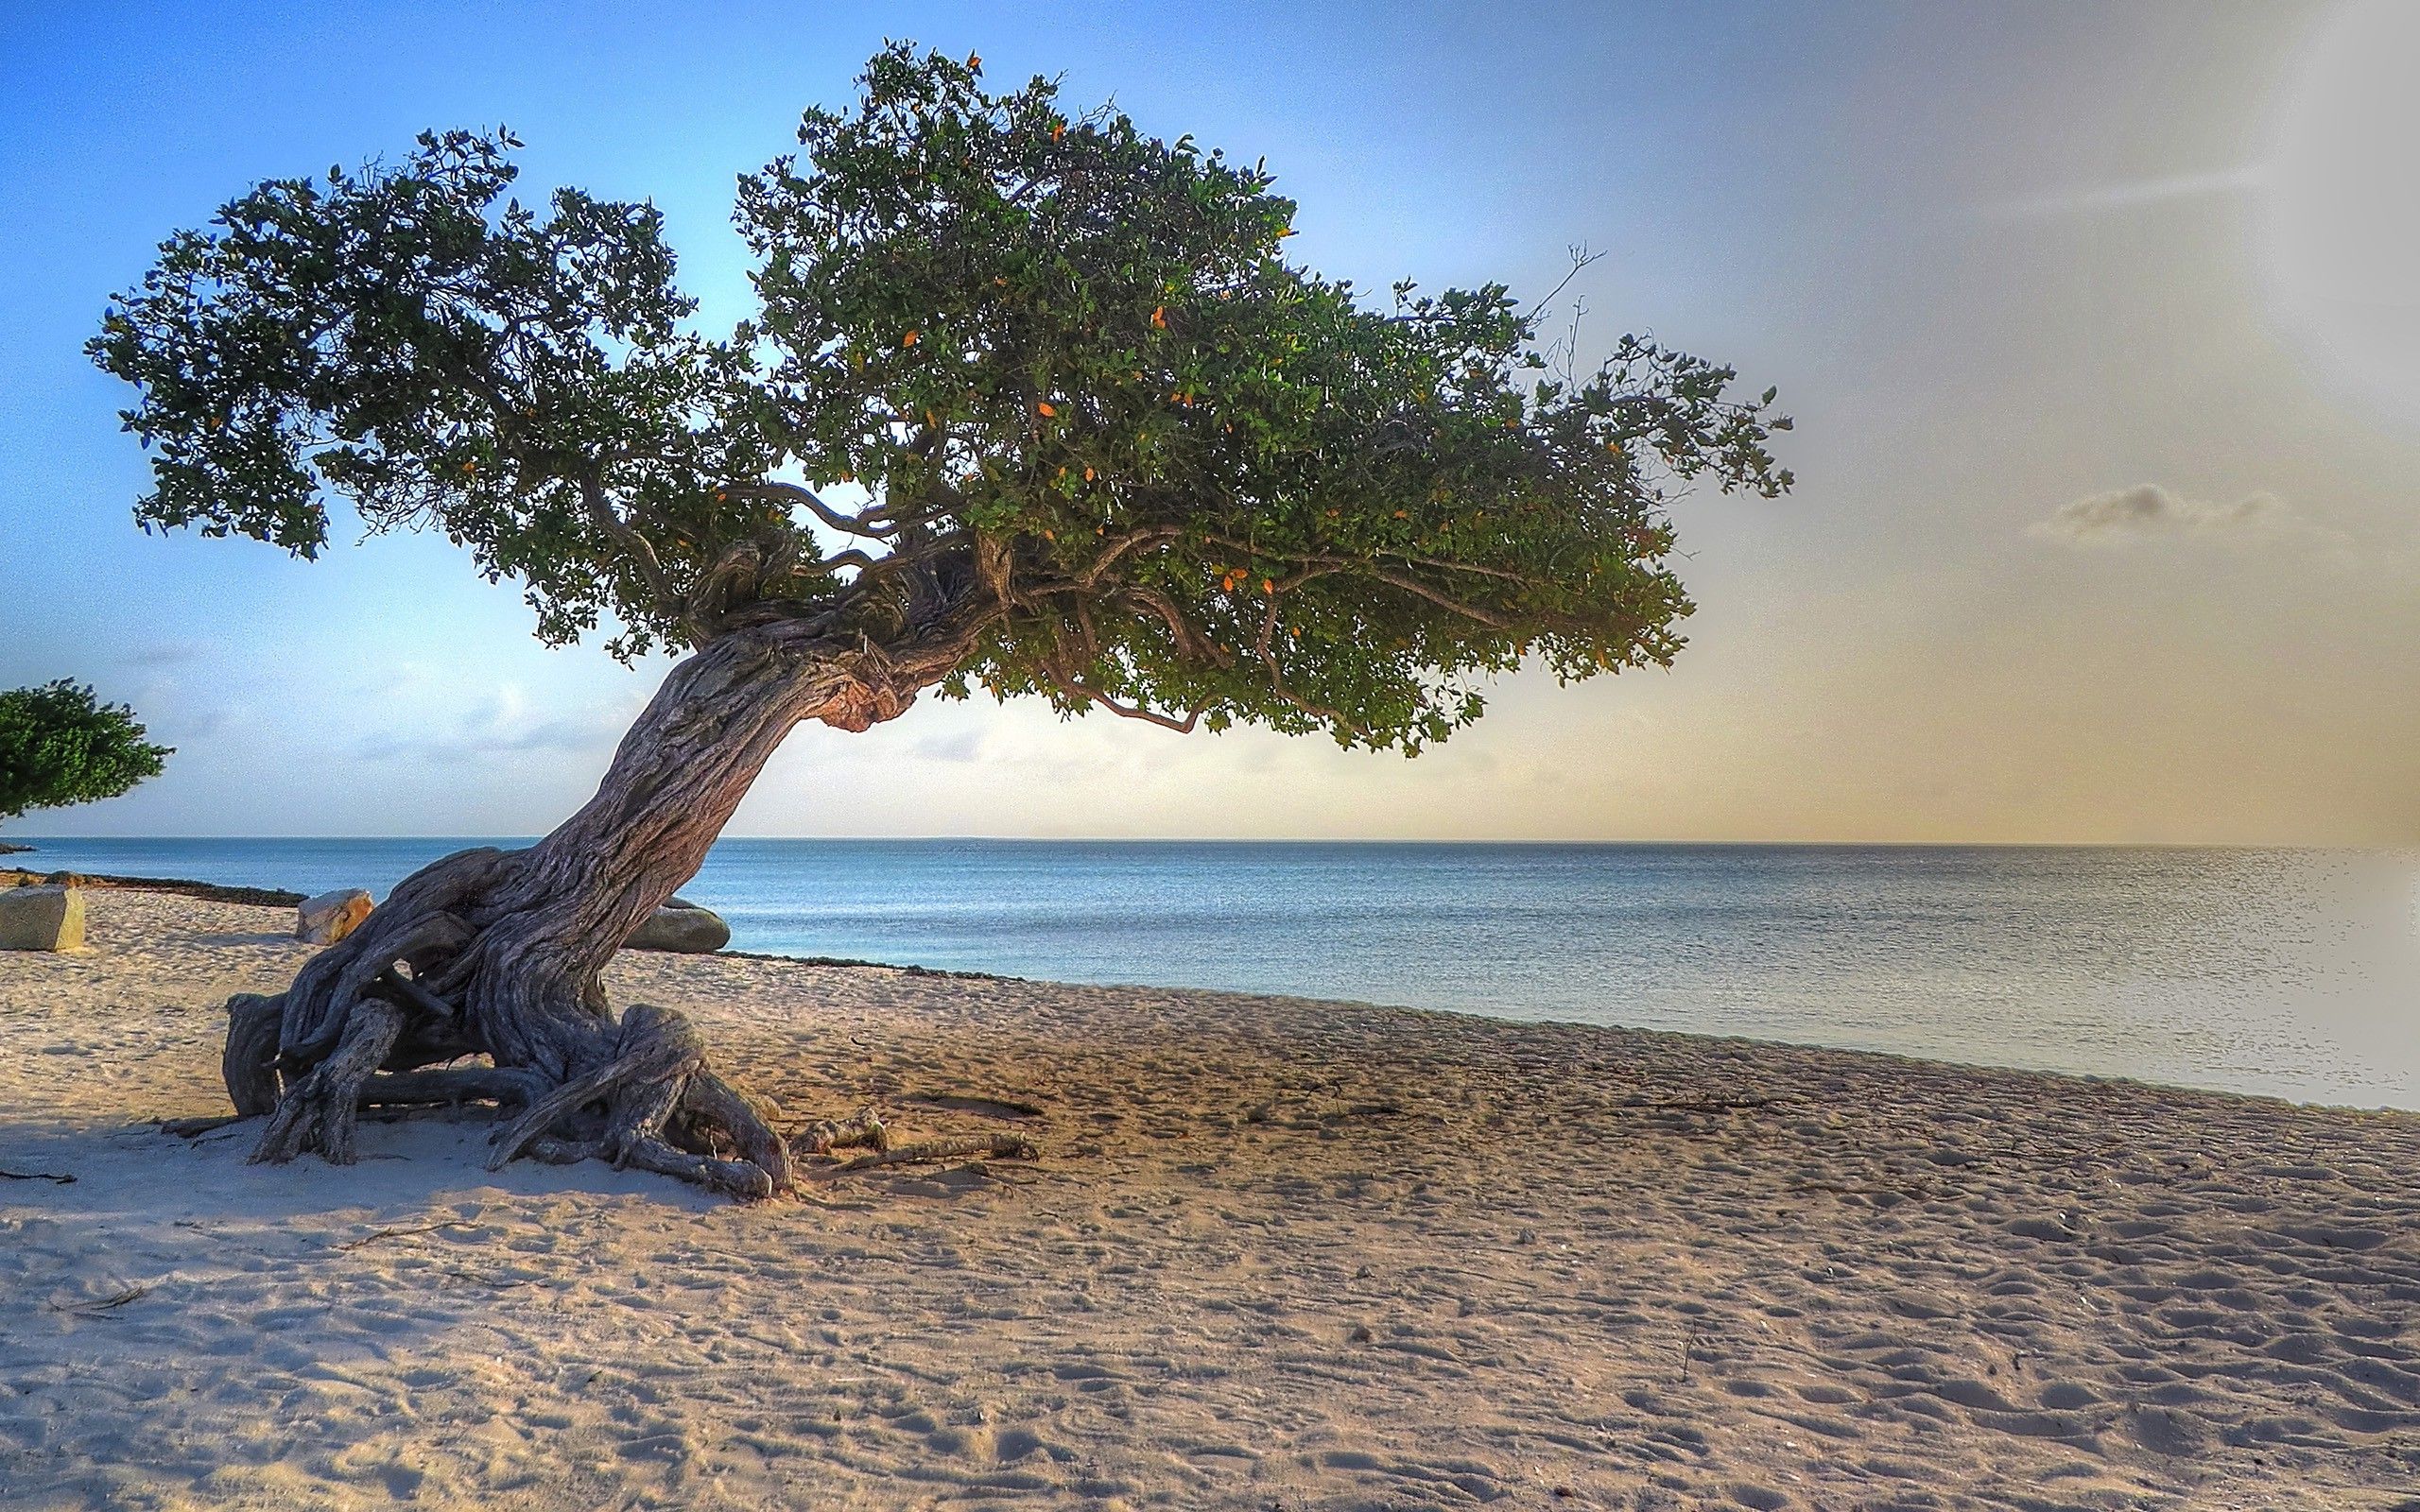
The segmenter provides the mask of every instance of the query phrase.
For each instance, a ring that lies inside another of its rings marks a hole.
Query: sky
[[[2420,50],[2420,9],[2397,2],[2124,4],[1273,5],[27,5],[0,0],[0,688],[71,676],[131,704],[177,752],[164,777],[110,803],[26,817],[11,834],[530,834],[580,803],[667,662],[622,669],[596,647],[542,648],[517,591],[483,582],[441,538],[344,539],[316,564],[250,542],[142,535],[130,520],[146,464],[115,419],[130,395],[80,355],[111,292],[137,282],[159,241],[259,180],[399,153],[422,128],[506,123],[526,140],[524,189],[568,183],[660,205],[704,325],[724,328],[748,311],[747,257],[728,223],[734,178],[786,149],[804,106],[839,103],[886,36],[981,56],[994,85],[1050,73],[1078,105],[1113,97],[1147,129],[1265,158],[1301,207],[1289,253],[1331,276],[1547,290],[1580,244],[1603,255],[1576,283],[1582,355],[1635,329],[1780,386],[1798,490],[1778,503],[1693,493],[1673,507],[1697,611],[1676,666],[1564,688],[1535,672],[1502,680],[1482,723],[1415,761],[1251,730],[1185,736],[1099,716],[1067,723],[1039,705],[928,702],[865,735],[810,727],[792,736],[731,825],[732,833],[2392,845],[2420,844],[2420,101],[2396,68]]]

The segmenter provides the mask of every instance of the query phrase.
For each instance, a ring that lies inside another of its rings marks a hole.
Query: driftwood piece
[[[827,1154],[838,1149],[865,1147],[883,1152],[890,1147],[887,1126],[873,1108],[866,1108],[845,1118],[826,1120],[809,1125],[792,1137],[793,1148],[813,1154]]]
[[[858,1157],[836,1167],[828,1174],[839,1176],[892,1165],[925,1162],[970,1157],[1031,1160],[1039,1157],[1038,1147],[1020,1136],[1003,1134],[945,1137],[913,1143]]]

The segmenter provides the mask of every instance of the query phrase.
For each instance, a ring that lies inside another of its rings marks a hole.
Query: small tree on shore
[[[434,133],[397,164],[264,184],[164,246],[157,266],[109,312],[92,354],[141,391],[125,422],[157,455],[143,524],[251,537],[314,557],[339,497],[373,530],[441,528],[493,578],[521,582],[550,644],[602,630],[614,655],[683,652],[586,805],[531,849],[449,856],[400,885],[360,931],[308,964],[283,996],[233,1002],[226,1074],[238,1111],[272,1114],[254,1159],[350,1158],[361,1103],[487,1095],[522,1103],[497,1156],[604,1157],[757,1196],[787,1185],[791,1160],[766,1107],[715,1072],[679,1014],[608,1007],[598,972],[633,929],[690,876],[772,751],[802,720],[859,731],[901,713],[922,691],[1042,696],[1069,715],[1096,708],[1183,730],[1250,723],[1413,753],[1480,715],[1478,679],[1531,662],[1565,680],[1671,661],[1686,610],[1664,508],[1677,482],[1775,495],[1789,484],[1767,450],[1772,395],[1734,398],[1732,370],[1629,336],[1599,372],[1548,382],[1526,311],[1498,284],[1375,302],[1283,259],[1295,211],[1261,168],[1147,134],[1112,111],[1068,114],[1048,80],[994,95],[966,63],[892,46],[872,60],[854,109],[806,112],[799,152],[740,180],[736,214],[761,309],[725,338],[697,333],[654,209],[559,189],[544,210],[512,198],[509,134]],[[415,1070],[477,1053],[495,1069]]]
[[[146,730],[126,705],[102,704],[91,687],[65,680],[0,692],[0,823],[33,810],[70,806],[119,796],[160,772],[174,748],[145,742]]]

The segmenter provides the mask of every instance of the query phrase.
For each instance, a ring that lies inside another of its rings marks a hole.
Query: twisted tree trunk
[[[634,929],[688,880],[774,749],[804,719],[859,731],[901,713],[947,659],[910,663],[769,626],[724,634],[676,667],[622,742],[595,797],[553,833],[527,850],[475,850],[445,857],[403,881],[354,934],[310,960],[284,995],[231,999],[224,1074],[238,1114],[269,1116],[251,1159],[278,1162],[313,1149],[336,1164],[352,1161],[357,1110],[365,1105],[493,1100],[519,1105],[519,1116],[498,1129],[493,1168],[523,1152],[561,1161],[594,1157],[671,1174],[743,1197],[766,1196],[789,1185],[789,1154],[769,1120],[773,1109],[711,1070],[698,1037],[679,1013],[640,1004],[617,1018],[601,990],[600,971]],[[493,1066],[428,1068],[479,1055]]]

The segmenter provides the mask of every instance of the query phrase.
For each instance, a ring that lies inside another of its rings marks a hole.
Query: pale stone
[[[711,911],[675,899],[641,924],[627,941],[625,948],[691,954],[709,954],[727,946],[732,935],[726,922]]]
[[[355,930],[373,909],[370,892],[356,888],[334,890],[306,900],[298,906],[295,937],[305,942],[325,945],[340,941]]]
[[[60,952],[79,950],[84,946],[85,904],[81,889],[56,885],[14,887],[0,891],[0,950]]]

